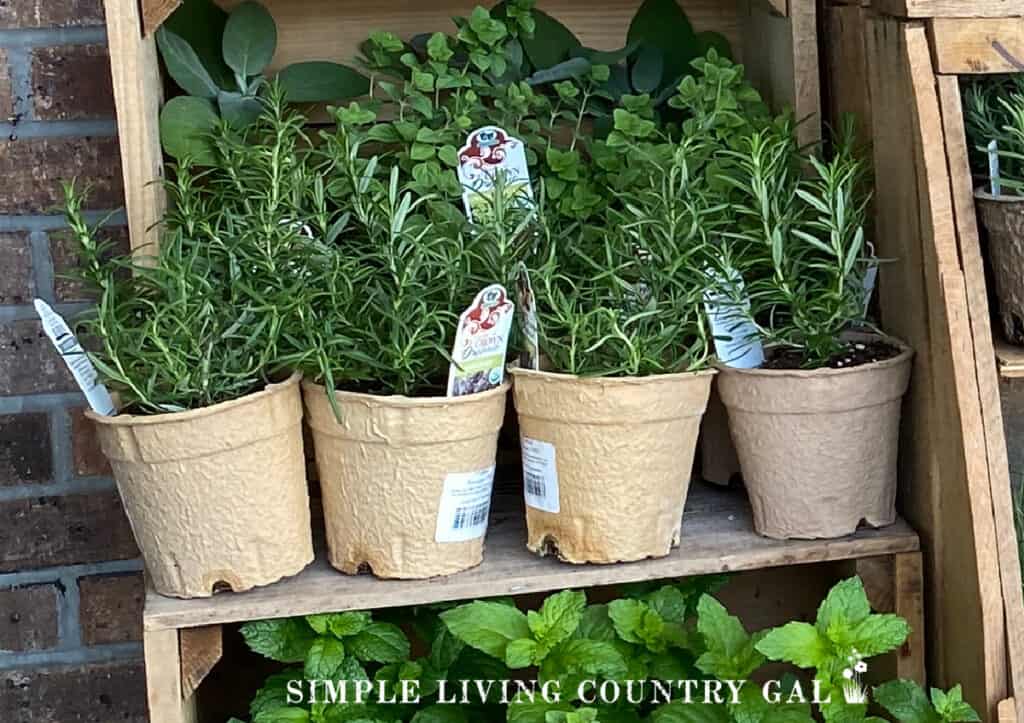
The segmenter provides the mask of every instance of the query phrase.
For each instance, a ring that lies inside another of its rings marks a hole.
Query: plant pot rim
[[[521,367],[517,364],[511,364],[506,368],[514,377],[519,376],[563,382],[571,382],[581,384],[612,386],[635,386],[663,380],[680,380],[684,378],[696,378],[713,376],[718,373],[717,369],[711,367],[693,371],[679,372],[641,376],[582,376],[573,374],[527,369]]]
[[[985,187],[977,187],[974,192],[974,198],[994,203],[1011,204],[1024,203],[1024,195],[1008,194],[1003,194],[996,196],[983,189]]]
[[[730,367],[717,363],[716,368],[724,374],[767,377],[774,378],[792,377],[799,378],[816,378],[839,377],[860,372],[887,369],[902,365],[910,360],[914,355],[914,350],[900,339],[886,335],[869,335],[903,349],[898,355],[881,361],[868,363],[850,367],[842,368],[792,369],[776,369],[754,368],[749,369]]]
[[[270,396],[279,394],[299,384],[303,376],[301,372],[295,371],[285,381],[268,383],[263,389],[234,399],[203,407],[181,411],[147,415],[131,414],[119,414],[115,416],[100,415],[86,409],[85,416],[95,423],[112,426],[147,426],[186,422],[217,414],[248,405],[260,403]]]
[[[403,395],[382,395],[335,390],[334,395],[337,400],[341,401],[360,402],[380,406],[408,407],[413,406],[429,407],[434,406],[446,406],[481,402],[497,396],[506,396],[512,385],[506,378],[501,385],[484,392],[456,397],[440,396],[418,397],[411,397]],[[327,391],[324,385],[305,379],[302,383],[303,389],[309,393],[318,393],[326,395]]]

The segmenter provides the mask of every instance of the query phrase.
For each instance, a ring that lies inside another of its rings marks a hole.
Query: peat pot
[[[291,378],[239,399],[185,412],[146,416],[125,414],[109,417],[86,413],[96,423],[101,447],[111,463],[118,488],[152,584],[159,594],[183,598],[208,597],[225,586],[236,592],[271,583],[299,572],[314,559],[303,449],[300,375]]]
[[[714,370],[633,378],[590,378],[513,368],[515,403],[520,424],[529,549],[541,555],[553,554],[570,563],[611,563],[666,556],[679,542],[681,524],[701,420],[707,406]]]
[[[503,421],[509,384],[483,393],[454,398],[411,398],[335,391],[341,419],[337,420],[324,387],[308,382],[303,385],[321,486],[330,563],[337,569],[352,575],[366,568],[382,578],[417,579],[449,575],[481,564],[493,483],[498,433]]]
[[[897,462],[901,401],[909,385],[913,352],[901,342],[888,338],[884,340],[904,350],[892,359],[845,369],[787,370],[721,368],[717,386],[728,412],[729,424],[753,512],[754,527],[759,534],[776,539],[808,539],[841,537],[853,533],[863,520],[877,528],[896,521]]]
[[[1024,196],[997,196],[978,190],[975,194],[976,204],[979,210],[982,222],[988,233],[988,244],[1000,317],[1007,340],[1018,345],[1024,344]]]

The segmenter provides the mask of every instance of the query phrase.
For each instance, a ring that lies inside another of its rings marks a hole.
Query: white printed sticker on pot
[[[758,368],[765,362],[763,347],[758,330],[749,318],[750,300],[745,290],[742,277],[732,268],[725,275],[713,269],[707,269],[707,273],[717,282],[717,289],[707,291],[704,298],[706,314],[711,328],[717,357],[725,365],[736,368]]]
[[[470,307],[461,315],[452,354],[447,392],[448,397],[457,397],[484,392],[500,386],[504,380],[506,356],[515,307],[508,297],[505,288],[499,284],[493,284],[479,293]]]
[[[484,469],[467,473],[453,473],[446,476],[438,512],[435,539],[439,543],[462,542],[477,539],[485,536],[487,530],[495,470],[494,466]]]
[[[551,443],[522,437],[522,458],[525,501],[528,506],[552,513],[560,513],[560,500],[555,447]]]
[[[481,222],[494,212],[495,201],[495,190],[499,183],[503,186],[505,199],[510,205],[531,208],[535,204],[524,143],[497,126],[485,126],[472,132],[467,139],[466,144],[459,152],[458,178],[464,192],[463,199],[467,216],[471,222]]]

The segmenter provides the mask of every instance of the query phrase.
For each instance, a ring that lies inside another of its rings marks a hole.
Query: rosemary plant
[[[1018,195],[1024,195],[1024,76],[1017,74],[1006,76],[983,76],[966,82],[964,89],[964,102],[965,120],[972,167],[979,177],[987,179],[989,174],[988,153],[987,149],[990,142],[996,140],[1000,163],[1000,178],[1003,186]]]

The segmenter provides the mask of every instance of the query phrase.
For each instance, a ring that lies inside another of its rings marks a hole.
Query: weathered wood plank
[[[144,631],[143,642],[146,673],[147,696],[150,723],[189,723],[181,690],[179,636],[177,630],[167,630],[153,631]]]
[[[953,17],[964,18],[977,17],[1008,17],[1024,15],[1024,5],[1018,0],[873,0],[872,5],[875,10],[886,14],[909,18]]]
[[[930,22],[930,31],[937,72],[941,74],[983,74],[1013,72],[1019,72],[1012,59],[1024,63],[1024,17],[995,19],[937,18]]]
[[[188,698],[193,695],[203,681],[223,655],[223,633],[220,624],[194,628],[183,628],[180,632],[180,644],[182,691],[183,698]]]

